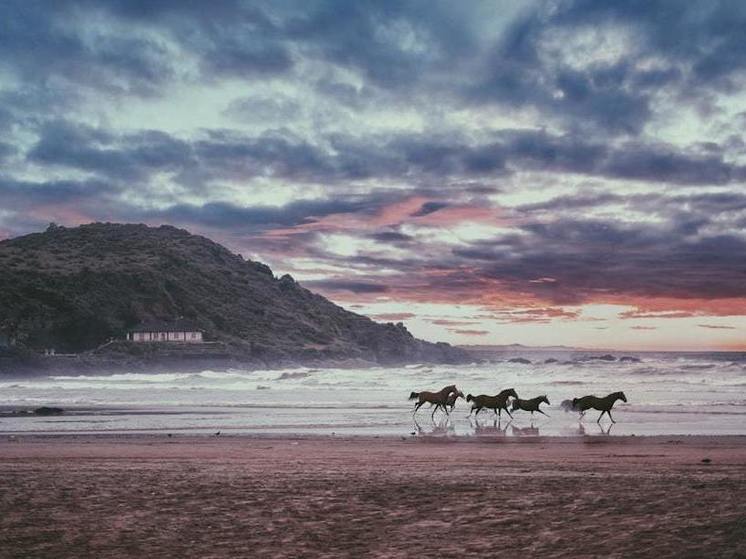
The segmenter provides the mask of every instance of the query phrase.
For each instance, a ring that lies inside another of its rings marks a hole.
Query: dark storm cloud
[[[412,241],[413,237],[409,235],[396,231],[382,231],[369,235],[369,238],[376,241],[386,243],[391,243],[395,244],[402,243],[407,243]]]
[[[3,24],[0,34],[0,67],[11,71],[30,85],[49,82],[50,78],[56,78],[109,91],[126,92],[145,95],[151,94],[168,80],[172,74],[166,51],[155,41],[124,33],[119,35],[107,30],[88,29],[86,33],[75,25],[76,7],[74,2],[47,3],[23,0],[0,3],[0,20]]]
[[[685,236],[675,227],[655,225],[610,223],[590,220],[564,219],[547,224],[535,223],[522,226],[527,235],[515,237],[501,246],[491,242],[475,243],[469,248],[453,250],[456,256],[478,267],[477,280],[483,277],[498,280],[518,290],[528,291],[559,304],[577,303],[611,294],[644,297],[715,298],[746,297],[746,242],[741,235],[727,234],[707,236],[696,235]],[[553,278],[552,282],[531,281],[542,277]]]
[[[411,214],[412,217],[420,217],[428,215],[436,212],[440,210],[449,206],[448,203],[441,202],[437,202],[433,201],[424,203],[417,211]]]
[[[381,294],[385,293],[389,290],[388,286],[377,284],[378,283],[358,281],[330,279],[328,280],[311,280],[302,282],[303,286],[310,289],[326,292],[336,292],[340,291],[349,292],[357,294]]]
[[[472,85],[468,95],[477,100],[501,102],[514,105],[533,105],[576,127],[584,127],[589,123],[606,132],[638,134],[653,115],[651,104],[653,94],[667,88],[680,95],[694,97],[704,90],[732,90],[746,67],[746,42],[742,36],[746,21],[746,9],[743,3],[694,1],[684,3],[666,0],[618,2],[611,0],[579,0],[550,4],[515,21],[501,39],[484,65],[483,79]],[[634,39],[633,51],[618,61],[592,64],[579,70],[566,64],[548,61],[542,41],[554,31],[565,31],[569,37],[600,28],[629,31]],[[652,59],[659,61],[659,67],[651,68],[634,62]]]
[[[173,222],[185,222],[210,226],[221,229],[261,229],[275,227],[289,227],[313,222],[317,219],[336,214],[367,212],[381,204],[381,199],[362,198],[346,200],[331,199],[319,200],[304,200],[292,202],[282,206],[256,206],[242,207],[228,203],[210,203],[202,205],[175,205],[165,210],[149,213],[152,218],[166,219]]]
[[[188,144],[159,131],[146,131],[118,137],[106,131],[63,121],[55,121],[45,125],[40,132],[40,139],[27,154],[27,158],[36,163],[65,167],[94,172],[110,177],[126,180],[147,178],[149,173],[160,171],[177,171],[192,163],[191,149]]]
[[[112,0],[97,2],[86,0],[50,3],[25,0],[11,0],[0,5],[0,21],[6,22],[0,34],[0,64],[28,82],[45,83],[50,77],[115,93],[146,95],[161,94],[168,82],[186,77],[174,54],[178,50],[195,60],[201,78],[237,77],[254,79],[293,72],[297,58],[357,70],[378,87],[396,89],[415,82],[429,72],[442,71],[475,50],[475,39],[461,12],[445,3],[419,2],[348,2],[335,0],[298,3],[246,2],[228,0],[210,3],[166,0],[151,2]]]
[[[475,50],[475,38],[463,18],[464,11],[446,3],[417,1],[405,2],[386,1],[376,2],[349,2],[342,0],[312,3],[316,9],[306,10],[289,19],[286,26],[288,37],[304,46],[310,53],[334,64],[361,70],[369,81],[381,87],[396,89],[412,85],[430,71],[443,71]]]
[[[107,197],[121,190],[106,181],[90,180],[77,181],[69,180],[53,180],[40,182],[22,181],[0,176],[0,208],[26,209],[33,208],[35,204],[60,204],[72,202],[87,201]]]
[[[566,5],[551,18],[556,25],[573,28],[581,24],[595,25],[601,22],[610,22],[622,26],[632,26],[643,32],[638,37],[645,52],[654,52],[664,56],[672,63],[680,62],[691,68],[691,73],[686,80],[688,85],[730,88],[732,75],[746,68],[746,42],[743,36],[743,30],[746,23],[746,6],[740,2],[729,1],[709,2],[702,0],[682,3],[671,0],[616,2],[612,0],[580,0]]]
[[[347,181],[391,178],[404,179],[413,184],[425,185],[434,178],[464,179],[505,176],[508,172],[526,170],[583,174],[619,179],[664,182],[686,185],[709,184],[715,185],[746,180],[746,167],[726,162],[716,148],[711,148],[706,156],[696,152],[680,151],[663,144],[626,143],[614,148],[580,139],[574,135],[551,135],[543,131],[502,131],[485,144],[469,144],[457,138],[423,138],[408,133],[384,138],[369,138],[364,142],[358,137],[338,135],[328,138],[331,149],[288,133],[274,132],[253,136],[226,130],[211,130],[199,139],[183,140],[153,129],[124,135],[58,120],[42,125],[38,142],[28,151],[27,158],[35,163],[73,168],[123,180],[144,179],[154,172],[172,172],[185,183],[225,179],[245,179],[258,176],[280,177],[291,180],[345,185]],[[429,201],[413,215],[422,216],[443,209],[449,202]]]

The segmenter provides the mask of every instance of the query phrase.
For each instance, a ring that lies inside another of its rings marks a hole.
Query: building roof
[[[129,330],[131,332],[203,332],[194,321],[181,318],[171,321],[152,321],[142,323],[136,327]]]

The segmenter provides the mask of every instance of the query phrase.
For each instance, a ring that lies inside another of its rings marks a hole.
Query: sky
[[[739,1],[394,1],[3,0],[0,13],[0,239],[42,230],[51,222],[69,226],[95,221],[172,224],[209,237],[246,257],[261,261],[347,308],[382,321],[403,322],[416,336],[459,344],[565,345],[636,350],[746,350],[746,3]]]

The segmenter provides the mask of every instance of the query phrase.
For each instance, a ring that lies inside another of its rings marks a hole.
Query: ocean
[[[106,375],[89,374],[40,377],[0,381],[0,433],[8,435],[31,433],[143,433],[198,434],[250,434],[450,436],[561,436],[746,434],[746,353],[654,353],[614,354],[614,361],[602,360],[597,352],[542,352],[507,354],[488,363],[460,365],[413,365],[392,368],[342,369],[227,370],[161,374],[133,373]],[[413,403],[407,399],[411,391],[436,390],[453,383],[466,394],[493,394],[512,386],[523,399],[546,393],[552,405],[544,408],[549,417],[516,411],[512,422],[505,416],[498,422],[492,412],[482,410],[477,421],[467,417],[471,405],[460,399],[449,419],[439,411],[432,420],[426,405],[412,418]],[[617,402],[613,410],[614,426],[605,416],[600,426],[596,422],[599,412],[591,410],[581,422],[577,413],[562,411],[561,401],[589,394],[603,395],[624,390],[629,403]],[[42,406],[62,407],[66,412],[59,416],[38,416],[18,412]],[[518,356],[531,363],[510,362]]]

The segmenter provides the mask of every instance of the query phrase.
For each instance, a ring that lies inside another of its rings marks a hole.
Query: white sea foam
[[[547,393],[552,404],[547,410],[552,418],[533,418],[541,434],[565,434],[578,430],[576,415],[559,410],[560,401],[588,394],[602,395],[622,389],[630,402],[617,404],[614,413],[620,424],[614,427],[614,434],[691,433],[746,434],[745,356],[730,354],[642,354],[642,362],[587,360],[588,355],[536,353],[521,355],[531,360],[530,364],[507,362],[511,355],[492,363],[459,365],[413,365],[397,368],[344,369],[208,370],[197,373],[154,374],[137,372],[109,375],[69,375],[0,382],[0,406],[9,409],[47,405],[68,408],[67,415],[54,418],[0,415],[0,432],[38,431],[137,430],[165,429],[198,431],[219,428],[237,432],[259,430],[377,433],[408,433],[412,430],[410,392],[425,389],[435,390],[453,382],[466,393],[493,394],[503,388],[514,387],[523,398]],[[473,434],[478,431],[464,417],[470,406],[460,400],[447,434]],[[531,424],[530,415],[516,416],[515,425],[525,427]],[[102,422],[100,415],[117,412],[117,422]],[[419,418],[431,428],[429,411],[421,410]],[[587,420],[594,430],[595,414],[590,411]],[[544,363],[547,358],[559,359],[554,363]],[[483,412],[482,421],[492,421]]]

